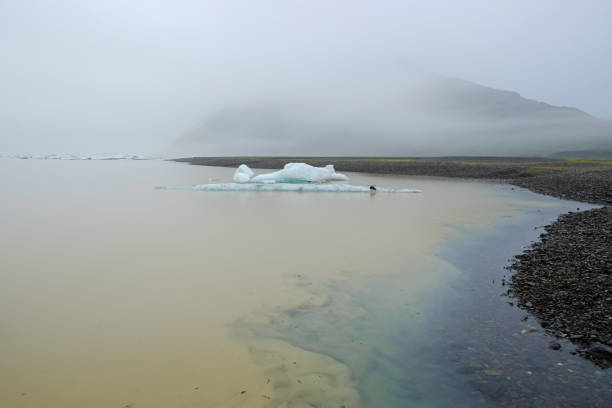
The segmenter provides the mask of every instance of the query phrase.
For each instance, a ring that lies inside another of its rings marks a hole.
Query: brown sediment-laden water
[[[0,375],[0,405],[10,407],[332,407],[454,406],[548,404],[560,395],[569,406],[579,397],[600,406],[610,401],[610,375],[585,360],[578,360],[564,349],[559,352],[540,347],[547,337],[530,318],[522,322],[502,294],[501,281],[505,260],[534,238],[534,228],[576,205],[495,184],[431,178],[349,174],[351,184],[420,189],[422,194],[268,193],[177,191],[154,187],[229,181],[234,169],[197,166],[158,161],[121,162],[1,160],[2,207],[0,317],[2,368]]]

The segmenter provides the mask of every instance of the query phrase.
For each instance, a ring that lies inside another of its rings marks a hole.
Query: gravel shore
[[[540,241],[533,244],[531,248],[516,257],[516,261],[510,268],[515,272],[511,279],[509,293],[518,299],[519,306],[527,310],[536,317],[545,331],[554,336],[568,339],[578,345],[578,352],[603,367],[612,367],[612,210],[609,206],[599,209],[565,214],[552,224],[545,227],[546,232],[540,236]],[[553,341],[549,347],[557,348],[561,346]]]
[[[564,199],[607,205],[612,205],[612,170],[592,171],[585,171],[573,170],[559,173],[549,174],[531,177],[515,178],[508,181],[512,184],[523,187],[535,192]]]
[[[559,338],[566,338],[576,344],[578,353],[604,368],[612,367],[612,206],[612,170],[597,171],[572,171],[511,180],[512,184],[540,193],[561,198],[606,205],[602,208],[580,212],[572,212],[561,216],[552,224],[545,227],[545,232],[531,248],[516,257],[516,261],[510,268],[514,273],[511,279],[509,293],[518,299],[518,305],[533,314],[548,333]],[[553,341],[548,346],[556,350],[560,345]]]
[[[252,168],[265,169],[279,169],[289,162],[303,162],[316,166],[334,165],[336,170],[340,172],[356,172],[378,174],[413,175],[507,180],[524,178],[556,172],[571,170],[583,171],[591,169],[601,170],[607,168],[612,171],[612,162],[608,160],[575,160],[552,158],[509,157],[438,157],[434,158],[368,157],[240,157],[194,157],[174,159],[174,161],[185,162],[196,165],[202,165],[228,167],[237,167],[241,164],[245,164]]]

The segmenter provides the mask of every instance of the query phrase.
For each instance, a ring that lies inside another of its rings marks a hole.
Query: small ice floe
[[[20,154],[18,155],[5,155],[0,157],[10,158],[27,159],[50,160],[149,160],[151,159],[144,156],[129,154],[122,155],[100,156],[82,156],[70,154],[52,154],[40,155],[36,156],[28,154]]]
[[[49,155],[44,155],[35,157],[36,159],[43,160],[85,160],[84,156],[80,156],[69,154],[51,154]]]
[[[129,154],[127,155],[123,155],[101,156],[92,156],[88,159],[95,160],[148,160],[148,158],[144,156],[138,155],[133,155]]]
[[[159,187],[163,189],[172,189],[206,191],[236,191],[259,192],[332,192],[355,193],[420,193],[420,190],[408,189],[394,189],[371,186],[359,186],[336,182],[349,180],[345,175],[336,172],[332,164],[324,167],[316,167],[303,163],[288,163],[283,169],[276,172],[263,174],[255,176],[253,171],[247,166],[243,164],[238,167],[233,177],[233,183],[219,183],[179,186]]]

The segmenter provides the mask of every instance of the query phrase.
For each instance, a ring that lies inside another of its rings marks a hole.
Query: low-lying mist
[[[575,106],[597,117],[612,118],[609,90],[612,59],[609,49],[612,13],[609,0],[592,0],[588,4],[542,0],[537,2],[468,0],[459,2],[446,0],[413,1],[299,0],[224,0],[157,2],[139,0],[24,0],[0,2],[0,154],[155,155],[284,154],[386,155],[487,154],[543,154],[610,145],[610,124],[574,110],[550,106]],[[491,88],[516,91],[527,98],[545,101],[548,105]]]
[[[546,155],[565,150],[609,147],[612,143],[612,124],[573,108],[557,107],[523,98],[517,93],[492,89],[469,82],[403,67],[388,68],[380,64],[379,69],[355,67],[337,75],[318,78],[311,77],[309,82],[282,89],[270,82],[267,94],[237,100],[206,115],[203,120],[171,147],[170,153],[184,155],[317,155],[402,156],[437,155]]]

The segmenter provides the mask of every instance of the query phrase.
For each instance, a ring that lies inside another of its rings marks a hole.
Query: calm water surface
[[[352,184],[423,189],[423,194],[236,193],[161,190],[154,187],[230,180],[234,170],[156,161],[48,161],[0,159],[0,210],[2,268],[0,272],[0,407],[426,407],[490,405],[554,406],[565,383],[573,387],[564,402],[573,405],[579,395],[595,404],[609,401],[610,375],[569,354],[569,344],[557,355],[541,346],[549,340],[537,330],[521,335],[522,327],[539,327],[500,297],[504,262],[540,233],[532,228],[577,205],[493,184],[428,178],[387,177],[350,174]]]

